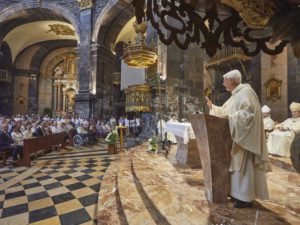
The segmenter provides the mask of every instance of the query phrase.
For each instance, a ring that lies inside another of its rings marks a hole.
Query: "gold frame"
[[[274,103],[277,100],[281,99],[281,88],[282,80],[280,80],[275,78],[271,78],[265,82],[266,92],[266,99],[268,100],[272,100]]]

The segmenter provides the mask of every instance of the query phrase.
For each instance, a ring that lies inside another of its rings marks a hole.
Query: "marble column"
[[[81,8],[80,17],[80,28],[81,26],[80,35],[80,44],[78,49],[79,61],[78,65],[79,81],[79,89],[78,93],[75,98],[75,114],[83,118],[89,118],[93,113],[94,108],[95,96],[91,91],[92,72],[91,67],[91,45],[90,45],[92,30],[92,10],[91,6],[86,8]]]
[[[163,60],[163,64],[162,73],[166,75],[166,114],[175,113],[181,119],[187,119],[187,116],[197,110],[202,110],[204,104],[203,77],[203,68],[204,54],[203,50],[197,44],[192,44],[187,50],[183,51],[173,44],[168,46],[164,46],[162,53]]]
[[[112,110],[113,88],[113,75],[116,68],[116,62],[117,58],[111,51],[104,46],[98,45],[93,45],[92,48],[93,65],[92,67],[96,72],[97,76],[95,77],[96,81],[96,97],[97,95],[95,106],[95,116],[105,118],[109,118],[110,115],[112,115]]]

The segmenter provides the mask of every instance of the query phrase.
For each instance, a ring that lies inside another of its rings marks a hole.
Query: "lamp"
[[[130,66],[132,67],[139,68],[148,68],[152,66],[156,63],[157,59],[157,49],[154,43],[148,44],[146,42],[146,38],[144,34],[145,34],[147,28],[147,24],[144,21],[139,24],[135,21],[133,24],[136,34],[135,40],[133,44],[129,41],[127,46],[124,49],[123,58],[125,63]]]

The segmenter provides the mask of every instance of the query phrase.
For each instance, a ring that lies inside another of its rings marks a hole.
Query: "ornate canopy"
[[[273,55],[280,53],[288,42],[290,42],[296,57],[300,58],[300,0],[148,0],[145,5],[145,0],[133,0],[133,4],[138,22],[142,21],[144,16],[144,8],[146,5],[146,12],[147,18],[158,33],[159,38],[164,44],[168,45],[173,42],[180,48],[185,49],[193,42],[201,45],[206,51],[209,56],[213,56],[222,46],[240,47],[246,56],[255,56],[261,51]]]

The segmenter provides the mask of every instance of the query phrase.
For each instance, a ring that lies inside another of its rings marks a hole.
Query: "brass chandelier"
[[[125,46],[123,53],[123,59],[126,64],[132,67],[139,68],[148,68],[152,66],[156,63],[157,59],[157,49],[154,43],[148,44],[146,42],[146,38],[144,34],[145,34],[147,27],[147,25],[144,21],[140,23],[134,22],[133,24],[134,30],[135,28],[136,35],[134,43],[132,43],[129,41],[127,46]]]

